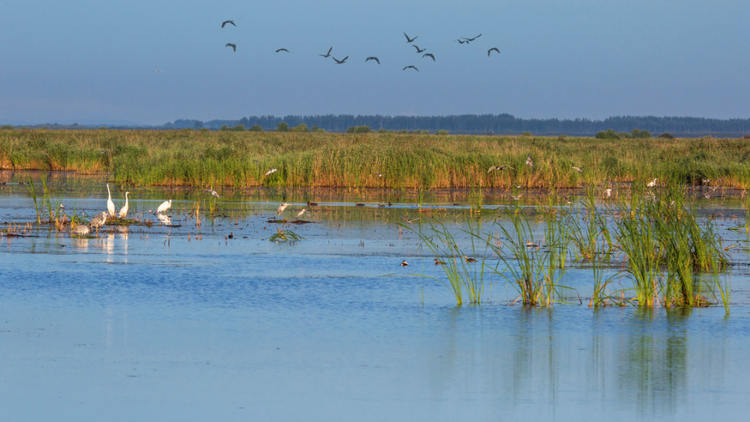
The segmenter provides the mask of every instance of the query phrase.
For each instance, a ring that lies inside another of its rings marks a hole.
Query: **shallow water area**
[[[478,218],[472,192],[435,193],[368,191],[221,191],[219,200],[198,189],[130,188],[130,213],[139,223],[128,227],[107,225],[90,238],[76,239],[37,222],[34,201],[25,185],[7,184],[0,190],[0,229],[17,224],[19,237],[0,237],[0,355],[6,360],[0,371],[0,395],[6,420],[49,421],[130,420],[435,420],[464,419],[651,420],[744,419],[750,387],[750,308],[746,250],[731,249],[732,308],[728,317],[721,306],[690,309],[589,308],[577,298],[591,295],[591,272],[585,264],[571,264],[564,283],[576,290],[567,301],[548,310],[507,306],[518,294],[498,277],[488,277],[483,305],[457,307],[449,290],[435,280],[445,276],[415,231],[429,232],[434,217],[448,222],[460,232],[472,220],[488,231],[503,208],[518,201],[500,193],[484,195]],[[53,205],[64,204],[66,213],[91,216],[105,209],[106,191],[103,180],[71,177],[51,182]],[[725,242],[745,245],[746,233],[727,229],[747,223],[741,199],[732,196],[697,202],[703,215],[722,214],[716,225]],[[280,202],[291,202],[284,215],[290,221],[309,199],[318,203],[302,224],[274,224]],[[150,212],[167,198],[175,199],[166,225]],[[297,242],[269,242],[278,229],[291,230],[305,238]],[[125,191],[110,184],[119,209]],[[471,236],[458,236],[461,249],[471,250]],[[545,198],[540,195],[520,202],[529,209]],[[501,263],[488,255],[489,265]]]

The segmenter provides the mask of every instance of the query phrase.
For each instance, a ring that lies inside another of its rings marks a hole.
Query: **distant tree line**
[[[349,128],[366,126],[375,132],[381,129],[397,131],[404,130],[410,131],[425,130],[434,133],[440,130],[445,130],[451,133],[496,134],[520,134],[528,132],[534,135],[559,135],[559,134],[592,136],[599,132],[610,129],[616,133],[631,133],[634,128],[653,133],[668,132],[681,135],[726,134],[750,134],[750,119],[729,119],[725,120],[689,117],[622,116],[609,118],[602,120],[578,119],[527,119],[517,118],[509,114],[489,115],[413,116],[396,116],[326,115],[304,116],[291,115],[282,117],[270,116],[253,116],[235,120],[213,120],[205,122],[194,120],[180,120],[164,125],[164,128],[201,128],[218,129],[222,126],[231,127],[242,125],[247,128],[258,125],[264,130],[276,130],[280,123],[285,122],[289,128],[298,127],[303,124],[309,127],[317,126],[331,132],[346,132]]]

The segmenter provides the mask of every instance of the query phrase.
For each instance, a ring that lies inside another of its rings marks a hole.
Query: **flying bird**
[[[234,52],[236,52],[236,44],[228,43],[224,46],[227,47],[232,47]]]
[[[290,51],[285,48],[281,48],[275,51],[277,53],[283,51],[288,52],[286,53],[290,53]]]
[[[466,41],[469,42],[473,41],[478,38],[481,37],[482,34],[480,34],[472,38],[460,37],[462,38]]]
[[[334,56],[333,59],[336,63],[337,64],[341,64],[345,63],[345,62],[348,58],[350,56],[346,56],[344,59],[340,60],[337,60]]]
[[[427,49],[421,49],[416,45],[412,45],[416,48],[417,52],[416,50],[417,53],[421,53],[425,51]]]
[[[233,20],[227,20],[222,23],[221,28],[224,28],[226,24],[230,24],[236,27],[236,26]]]
[[[326,54],[325,55],[323,54],[319,54],[319,56],[327,58],[331,56],[332,47],[330,47],[330,48]]]
[[[521,199],[522,195],[523,194],[518,194],[520,195],[511,195],[513,198],[513,200],[517,201]]]
[[[488,57],[489,57],[491,52],[493,51],[497,51],[498,54],[500,54],[500,52],[498,48],[496,47],[489,49],[487,53]]]
[[[411,43],[412,42],[419,37],[415,36],[414,38],[409,38],[409,37],[405,32],[404,34],[407,40],[407,43]]]
[[[466,44],[470,43],[468,41],[464,41],[460,39],[458,39],[453,41],[456,42],[456,41],[460,43],[461,44],[468,43]]]
[[[366,58],[366,62],[370,60],[374,60],[379,64],[380,64],[379,59],[377,57],[371,56]]]
[[[492,172],[493,171],[503,171],[506,169],[516,170],[516,169],[508,165],[502,165],[498,166],[491,166],[488,170],[487,172],[488,174]]]
[[[411,65],[409,66],[407,66],[402,69],[402,71],[403,71],[409,68],[412,68],[419,72],[417,68],[415,66]]]
[[[435,60],[435,58],[433,54],[430,53],[426,53],[421,57],[425,58],[423,57],[429,57],[433,59],[434,62]]]
[[[264,174],[264,177],[276,172],[278,170],[275,168],[270,168],[269,171]]]
[[[527,158],[525,164],[531,166],[529,167],[535,168],[535,167],[531,158],[530,154],[527,154]]]
[[[155,69],[152,71],[159,73],[164,73],[166,72],[156,69]]]
[[[215,190],[211,189],[205,189],[204,192],[208,192],[209,193],[217,198],[220,198],[220,196]]]
[[[579,173],[582,173],[583,171],[584,166],[578,167],[573,166],[571,167]]]
[[[403,219],[408,223],[411,224],[422,218],[420,217],[413,220],[408,219],[408,213],[407,216],[399,216]]]
[[[169,209],[171,208],[172,200],[167,200],[160,204],[156,211],[157,215],[158,214],[165,212]]]

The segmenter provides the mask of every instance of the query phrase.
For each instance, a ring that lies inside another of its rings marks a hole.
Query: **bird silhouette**
[[[489,49],[487,53],[488,57],[490,56],[491,51],[493,51],[493,50],[498,52],[499,55],[500,53],[500,52],[498,48],[496,47]]]
[[[332,47],[330,47],[328,51],[325,55],[323,54],[319,54],[319,56],[326,58],[330,57],[331,55]]]
[[[236,44],[228,43],[224,46],[227,47],[232,47],[234,52],[236,52]]]
[[[166,72],[156,69],[155,69],[152,71],[159,73],[164,73]]]
[[[275,51],[277,53],[283,51],[288,52],[286,53],[290,53],[290,51],[285,48],[281,48]]]
[[[416,48],[417,52],[417,53],[421,53],[425,51],[427,49],[420,49],[418,46],[414,45],[412,45]]]
[[[333,57],[333,59],[336,63],[337,64],[341,64],[345,63],[345,62],[348,58],[350,56],[346,56],[344,59],[340,60],[335,59],[335,57]]]
[[[366,62],[370,60],[374,60],[379,64],[380,64],[379,59],[377,57],[371,56],[366,58]]]
[[[468,41],[464,41],[460,39],[458,39],[453,41],[456,42],[456,41],[460,43],[461,44],[468,43],[466,44],[470,43]]]
[[[236,26],[233,20],[227,20],[222,23],[221,28],[224,28],[227,23],[228,25],[228,23],[236,27]]]
[[[435,58],[433,54],[430,53],[426,53],[421,57],[425,58],[423,57],[429,57],[433,59],[434,62],[435,60]]]
[[[466,41],[469,42],[473,41],[478,38],[481,37],[482,34],[480,34],[472,38],[460,37],[462,38]]]
[[[404,34],[407,40],[407,43],[411,43],[412,42],[419,37],[415,36],[414,38],[409,38],[409,37],[405,32]]]
[[[402,69],[402,71],[403,71],[409,68],[412,68],[419,72],[417,68],[415,66],[411,65],[409,66],[407,66]]]

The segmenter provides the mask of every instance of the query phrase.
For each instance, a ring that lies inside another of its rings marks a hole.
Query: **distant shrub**
[[[253,126],[249,129],[249,131],[258,132],[263,132],[263,128],[259,125],[257,124]]]
[[[227,125],[222,125],[219,130],[220,131],[226,131],[230,130]]]
[[[203,127],[199,129],[199,132],[209,132],[211,131],[207,128]]]
[[[10,125],[2,125],[1,127],[0,125],[0,130],[10,130],[14,129],[14,126]]]
[[[98,129],[102,130],[107,130],[109,129],[105,126],[103,126]]]
[[[287,132],[289,131],[289,127],[287,123],[286,122],[283,122],[279,123],[276,130],[278,131],[276,132]]]
[[[406,130],[400,130],[396,133],[401,134],[406,134],[409,132]]]
[[[658,136],[659,138],[670,139],[675,139],[675,136],[667,132],[663,133]]]
[[[378,133],[384,134],[382,133],[387,133],[388,131],[383,128],[382,128],[378,130]]]
[[[242,124],[240,124],[231,129],[234,131],[243,132],[246,130],[244,125]]]
[[[745,139],[750,139],[750,135],[746,135],[742,138]]]
[[[319,129],[317,125],[315,125],[311,128],[311,132],[316,133],[314,132],[318,132]]]
[[[566,140],[567,136],[568,135],[562,134],[558,136],[558,140],[561,141],[562,141]]]
[[[527,131],[524,131],[522,134],[522,136],[532,136],[531,132]]]
[[[449,132],[446,130],[438,130],[436,134],[436,135],[443,136],[449,135]]]
[[[310,131],[307,125],[303,123],[294,128],[291,129],[292,132],[303,132],[305,133]]]
[[[361,126],[357,128],[357,133],[370,133],[371,131],[370,127],[368,126]]]
[[[607,129],[606,131],[601,131],[595,135],[595,138],[600,139],[621,139],[621,138],[615,131],[611,129]]]
[[[642,131],[636,128],[635,127],[631,133],[631,134],[633,138],[646,139],[651,138],[652,136],[650,132],[646,130],[642,130]]]

